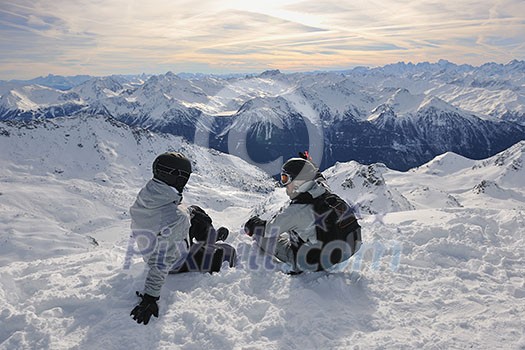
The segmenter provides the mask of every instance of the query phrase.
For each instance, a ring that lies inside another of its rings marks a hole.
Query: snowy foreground
[[[263,173],[239,159],[189,145],[178,138],[137,132],[103,118],[57,120],[24,128],[0,123],[0,349],[406,349],[525,349],[525,141],[490,159],[475,162],[449,152],[418,168],[402,174],[377,164],[368,166],[352,162],[338,164],[324,172],[334,190],[355,204],[361,216],[365,245],[361,254],[333,274],[309,273],[292,277],[268,268],[272,264],[258,256],[249,238],[239,233],[242,223],[254,213],[266,215],[286,202],[285,194]],[[217,226],[225,225],[232,231],[227,241],[239,249],[240,266],[213,274],[187,274],[169,277],[159,301],[160,315],[145,326],[136,324],[128,315],[137,300],[134,292],[143,286],[144,265],[138,255],[132,255],[132,264],[126,269],[125,258],[128,250],[129,216],[127,211],[139,189],[150,176],[149,167],[156,154],[168,149],[182,150],[195,161],[196,170],[184,198],[187,204],[197,204],[208,210]]]

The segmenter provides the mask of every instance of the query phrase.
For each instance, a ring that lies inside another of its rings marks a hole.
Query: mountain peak
[[[344,163],[337,163],[334,167],[327,169],[324,173],[328,180],[330,187],[340,194],[351,203],[354,203],[356,211],[365,214],[375,214],[387,212],[412,210],[414,208],[405,197],[394,188],[390,187],[386,181],[384,175],[391,171],[382,163],[376,163],[368,165],[364,165],[354,161]]]
[[[434,175],[444,176],[452,174],[462,170],[470,168],[475,162],[474,160],[464,157],[453,152],[446,152],[442,154],[437,156],[430,161],[412,170],[416,172],[421,172]]]
[[[451,62],[445,59],[439,59],[437,63],[437,64],[443,66],[454,65],[456,65]]]
[[[164,76],[168,78],[176,79],[179,78],[176,74],[171,71],[168,71]]]
[[[383,124],[392,119],[396,117],[396,115],[391,105],[387,103],[378,106],[372,110],[371,114],[370,115],[367,119],[367,121],[377,123],[381,123]]]
[[[278,76],[282,74],[280,70],[276,69],[272,70],[267,70],[263,72],[258,76],[260,77],[274,77]]]
[[[281,112],[285,114],[291,111],[291,109],[287,100],[281,96],[257,96],[245,102],[239,109],[238,114],[244,113],[250,111],[265,110],[272,111],[275,113]]]
[[[525,185],[525,141],[520,141],[509,148],[489,158],[482,160],[476,162],[472,169],[475,170],[482,171],[485,177],[488,179],[496,180],[497,183],[506,187],[516,187],[523,188]]]
[[[497,166],[509,166],[515,170],[519,170],[525,162],[525,140],[522,140],[506,150],[495,155],[487,160],[488,164],[493,164]]]
[[[425,112],[432,109],[451,112],[456,113],[460,113],[459,109],[443,100],[436,96],[432,95],[427,95],[423,100],[417,110],[418,113]]]

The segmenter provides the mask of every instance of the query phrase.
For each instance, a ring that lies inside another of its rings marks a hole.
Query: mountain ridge
[[[364,163],[383,162],[394,169],[405,170],[424,163],[442,153],[450,150],[475,159],[486,158],[525,138],[525,74],[523,61],[513,61],[506,65],[488,64],[478,67],[454,64],[447,61],[433,63],[400,63],[374,68],[357,68],[343,72],[297,73],[285,74],[277,70],[246,76],[180,76],[171,72],[162,75],[144,76],[114,76],[91,78],[66,91],[35,85],[0,84],[0,120],[16,119],[23,120],[77,115],[104,114],[129,124],[181,136],[193,142],[196,133],[208,133],[208,145],[224,152],[229,152],[228,145],[247,143],[258,159],[266,161],[295,154],[297,147],[312,147],[314,138],[322,139],[322,145],[315,145],[325,157],[316,160],[323,170],[337,162],[354,159]],[[248,135],[246,140],[228,140],[230,130],[240,125],[244,126],[235,135]],[[295,121],[282,128],[280,115],[287,115]],[[279,133],[268,132],[283,128]]]

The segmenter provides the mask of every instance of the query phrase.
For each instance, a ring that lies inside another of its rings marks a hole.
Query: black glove
[[[246,222],[244,226],[244,230],[247,235],[251,237],[252,236],[257,232],[258,234],[263,235],[266,224],[266,221],[261,219],[257,216],[253,216]]]
[[[190,221],[191,225],[189,230],[190,240],[193,242],[194,239],[199,242],[206,242],[213,239],[213,238],[207,236],[214,231],[211,217],[201,208],[195,205],[189,207],[191,217]]]
[[[220,227],[216,232],[217,234],[216,241],[225,241],[227,238],[229,234],[229,230],[228,229],[224,227]]]
[[[158,307],[157,302],[159,299],[159,297],[154,297],[150,295],[146,294],[141,294],[138,292],[136,292],[137,296],[141,297],[142,301],[132,310],[130,314],[137,323],[147,325],[152,315],[158,318]]]

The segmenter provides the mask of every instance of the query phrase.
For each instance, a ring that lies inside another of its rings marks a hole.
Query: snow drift
[[[333,189],[360,208],[365,244],[344,270],[333,274],[309,273],[293,277],[266,268],[269,261],[260,257],[249,238],[239,233],[241,225],[254,211],[267,215],[287,202],[282,189],[276,188],[271,178],[240,159],[187,144],[180,138],[133,129],[106,117],[61,119],[27,124],[0,123],[0,325],[0,349],[127,349],[140,348],[175,349],[290,349],[432,348],[525,349],[525,281],[525,236],[525,170],[523,164],[523,142],[489,159],[477,162],[448,154],[410,172],[397,172],[378,164],[341,163],[325,172]],[[206,208],[215,222],[232,230],[228,242],[238,248],[240,261],[237,268],[225,268],[219,273],[169,276],[159,301],[160,315],[145,326],[136,324],[129,316],[144,279],[144,264],[134,255],[129,269],[124,268],[129,232],[128,209],[141,185],[150,177],[150,165],[156,154],[170,149],[183,151],[193,160],[195,169],[183,201]],[[473,190],[484,182],[486,191]]]

